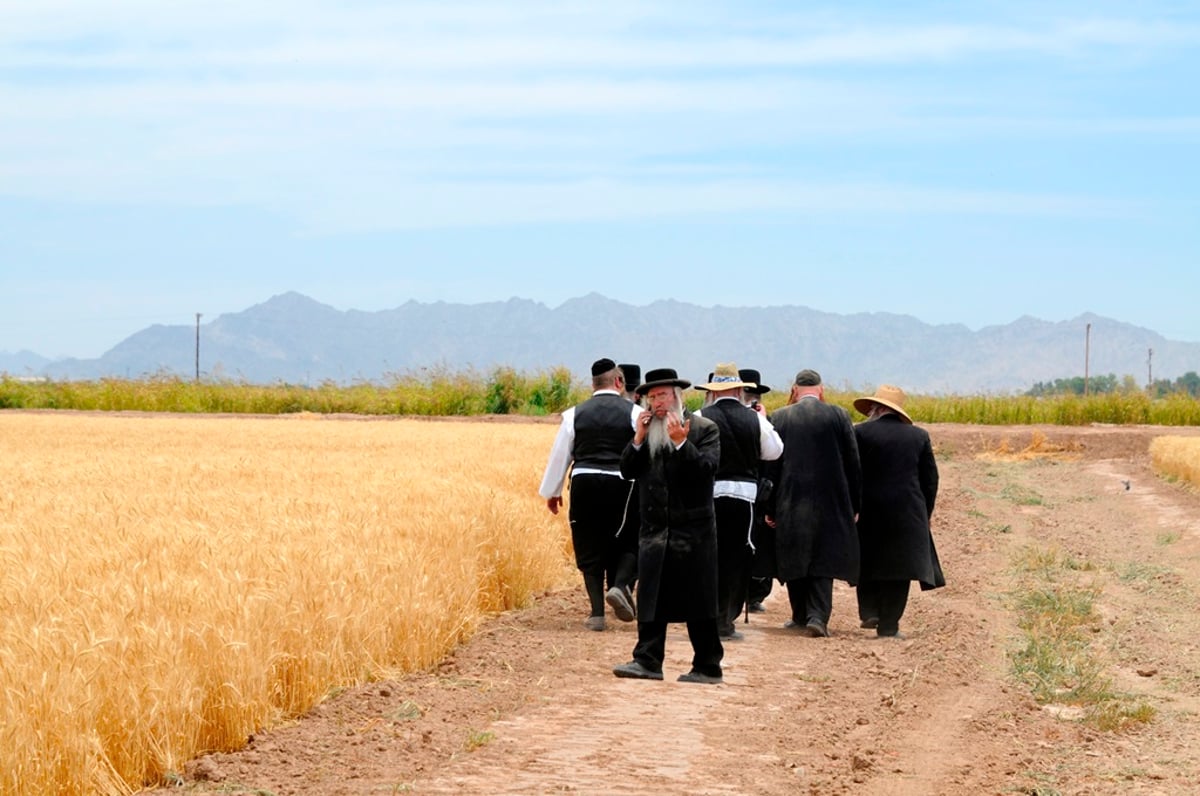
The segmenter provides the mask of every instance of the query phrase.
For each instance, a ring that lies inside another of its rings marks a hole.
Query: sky
[[[412,301],[466,303],[529,299],[551,306],[594,292],[638,307],[668,298],[708,307],[804,306],[830,313],[890,312],[977,329],[1030,316],[1057,323],[1090,311],[1189,342],[1200,335],[1200,4],[1165,0],[1030,2],[570,2],[375,2],[371,0],[6,0],[0,13],[0,351],[93,358],[152,323],[194,326],[294,290],[340,310],[377,311]]]

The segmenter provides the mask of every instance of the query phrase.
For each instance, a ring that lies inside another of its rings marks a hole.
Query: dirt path
[[[436,672],[346,691],[297,723],[256,737],[245,751],[194,760],[173,792],[286,794],[449,793],[668,793],[733,794],[779,792],[901,794],[1174,794],[1200,791],[1200,496],[1152,476],[1145,447],[1163,428],[993,429],[933,425],[942,481],[934,529],[949,585],[937,592],[914,592],[902,624],[907,640],[880,640],[857,626],[853,592],[838,583],[830,639],[801,638],[784,629],[786,599],[777,586],[763,614],[752,614],[743,641],[726,644],[726,682],[716,687],[674,682],[689,667],[690,649],[681,625],[669,634],[665,682],[620,681],[609,670],[630,657],[636,629],[612,620],[604,634],[582,630],[582,590],[549,595],[527,610],[498,617]],[[1015,562],[1028,550],[1054,551],[1100,592],[1094,643],[1116,691],[1138,697],[1157,710],[1153,721],[1118,733],[1089,729],[1070,711],[1039,706],[1012,674],[1008,654],[1021,640],[1011,602]],[[1017,454],[1040,434],[1046,439],[1025,455],[995,456],[997,449]]]

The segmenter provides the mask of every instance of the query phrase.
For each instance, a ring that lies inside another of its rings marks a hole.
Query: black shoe
[[[898,630],[891,632],[881,632],[877,631],[877,638],[886,639],[906,640],[906,636]]]
[[[650,670],[637,661],[630,662],[613,667],[613,673],[616,677],[651,680],[663,680],[663,675],[661,671],[657,672]]]
[[[764,613],[766,609],[761,602],[752,602],[748,604],[747,609],[749,613]]]
[[[828,637],[829,633],[826,625],[818,620],[813,619],[808,621],[806,625],[800,629],[801,634],[805,636],[814,638],[819,637]]]
[[[874,629],[878,627],[879,623],[878,617],[869,617],[861,621],[860,627],[864,629]]]
[[[711,684],[719,684],[723,682],[723,676],[720,674],[713,676],[693,670],[681,675],[676,679],[680,682]]]
[[[636,618],[636,611],[633,601],[631,592],[628,587],[618,587],[614,586],[607,591],[605,599],[608,604],[613,610],[618,619],[625,622],[633,622]]]
[[[740,641],[745,638],[744,634],[734,628],[728,628],[730,629],[720,631],[718,634],[721,640]]]

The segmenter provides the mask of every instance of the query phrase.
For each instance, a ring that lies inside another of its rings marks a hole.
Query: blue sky
[[[490,2],[9,0],[0,14],[0,351],[93,358],[147,325],[205,322],[292,289],[340,309],[380,310],[412,300],[472,303],[521,297],[553,305],[594,291],[639,306],[666,297],[707,306],[803,305],[834,313],[889,312],[977,329],[1028,315],[1059,322],[1089,311],[1156,330],[1171,339],[1200,341],[1200,6],[1190,2],[795,3],[791,2]]]

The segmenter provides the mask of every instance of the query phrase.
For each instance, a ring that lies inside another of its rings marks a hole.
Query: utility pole
[[[1147,383],[1147,387],[1148,391],[1152,391],[1153,387],[1152,368],[1152,364],[1153,348],[1148,348],[1147,366],[1148,370]]]
[[[1090,337],[1091,323],[1086,324],[1085,341],[1085,362],[1084,385],[1084,397],[1089,396],[1089,375],[1090,353]]]
[[[198,312],[195,315],[196,322],[195,335],[195,379],[198,383],[200,379],[200,320],[203,314]]]

